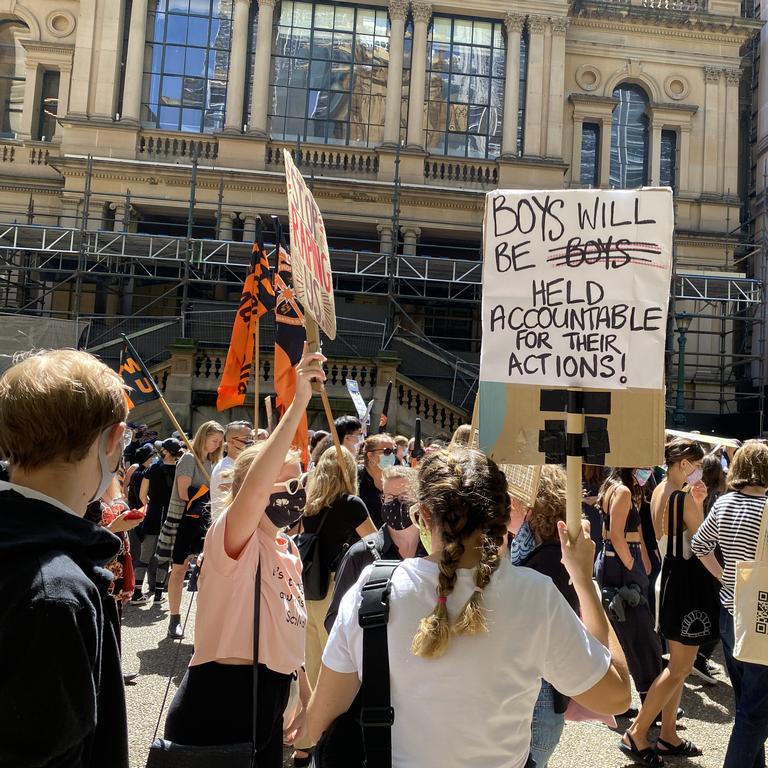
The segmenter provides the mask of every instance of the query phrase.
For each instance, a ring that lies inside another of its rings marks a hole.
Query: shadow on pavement
[[[146,607],[133,606],[129,604],[124,608],[122,622],[124,626],[134,628],[149,627],[159,622],[168,620],[168,615],[167,600],[160,604],[153,603]]]
[[[191,643],[174,641],[169,638],[163,638],[156,647],[138,651],[136,655],[139,661],[139,675],[157,675],[166,679],[171,673],[174,686],[178,687],[183,677],[193,653],[193,647]]]

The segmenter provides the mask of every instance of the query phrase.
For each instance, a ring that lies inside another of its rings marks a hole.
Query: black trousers
[[[253,667],[244,665],[228,665],[212,662],[189,667],[170,707],[165,727],[165,738],[176,743],[197,746],[206,746],[252,742],[253,704]],[[275,672],[259,663],[259,683],[257,725],[259,768],[281,768],[283,763],[283,714],[287,704],[292,676]]]

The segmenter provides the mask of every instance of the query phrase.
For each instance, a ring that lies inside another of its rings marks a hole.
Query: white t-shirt
[[[231,478],[222,478],[222,474],[227,471],[231,471],[234,466],[235,461],[227,455],[217,463],[212,472],[211,477],[210,495],[211,497],[211,513],[212,521],[215,521],[223,512],[225,508],[224,499],[229,492],[229,487],[223,490],[219,487],[223,484],[230,487],[232,481]]]
[[[438,580],[438,565],[425,559],[407,559],[396,569],[392,581],[388,634],[392,706],[395,712],[392,739],[394,768],[421,768],[438,765],[442,768],[523,768],[529,753],[532,714],[543,677],[567,697],[582,694],[602,679],[610,666],[610,654],[585,628],[549,578],[527,568],[517,568],[504,558],[483,594],[489,633],[472,636],[452,636],[446,654],[433,660],[412,655],[411,644],[421,619],[434,610]],[[335,672],[362,674],[362,630],[357,622],[361,588],[370,573],[370,565],[343,599],[323,657],[323,663]],[[474,590],[474,570],[460,568],[454,592],[448,597],[447,606],[452,621]]]

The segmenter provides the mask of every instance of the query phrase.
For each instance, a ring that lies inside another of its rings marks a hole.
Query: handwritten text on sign
[[[283,150],[286,171],[294,287],[301,303],[329,338],[334,339],[336,335],[336,320],[330,259],[323,219],[319,209],[301,174],[294,164],[290,152]]]
[[[670,282],[673,220],[671,191],[665,188],[636,191],[575,190],[534,192],[494,191],[487,198],[484,231],[482,381],[606,389],[635,388],[663,388],[663,358]]]

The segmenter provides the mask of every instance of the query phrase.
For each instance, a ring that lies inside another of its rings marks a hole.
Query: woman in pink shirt
[[[254,713],[258,735],[258,765],[262,768],[282,767],[283,714],[288,700],[291,678],[303,665],[307,616],[301,580],[301,563],[296,548],[284,534],[286,497],[301,497],[301,465],[289,446],[312,395],[311,383],[325,379],[322,369],[323,355],[306,353],[297,367],[296,397],[270,438],[244,451],[235,462],[231,502],[206,535],[199,586],[194,656],[171,706],[166,723],[165,737],[175,743],[201,746],[251,742]],[[258,670],[259,690],[257,713],[253,712],[252,690],[253,670],[253,610],[256,569],[261,562],[261,593]],[[305,688],[301,695],[304,702],[310,693]]]

